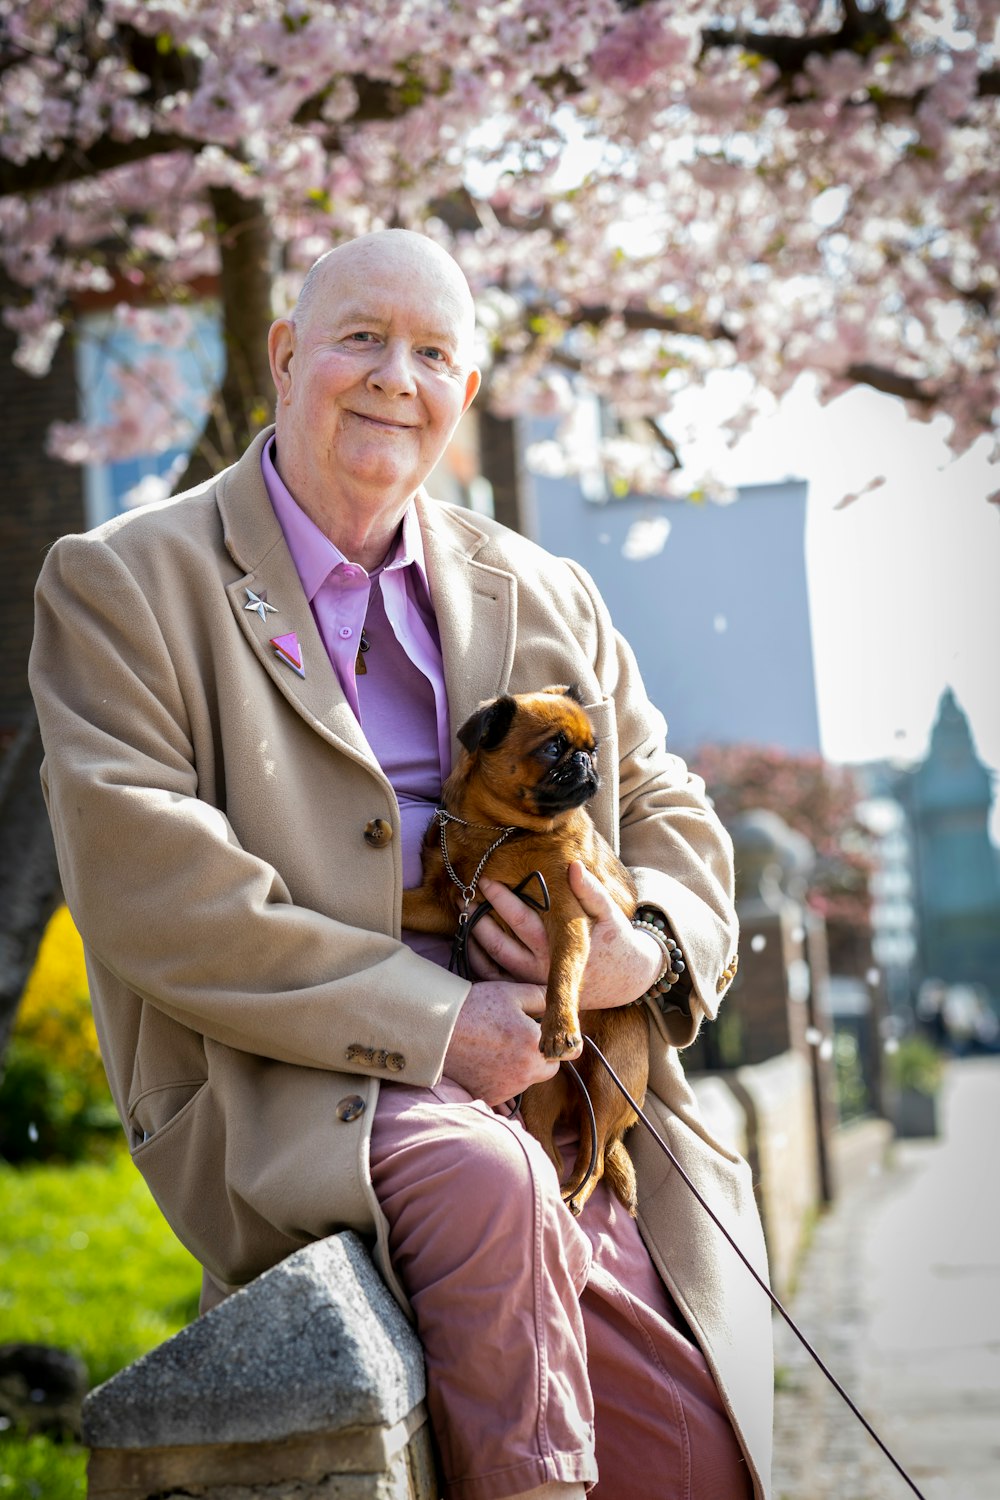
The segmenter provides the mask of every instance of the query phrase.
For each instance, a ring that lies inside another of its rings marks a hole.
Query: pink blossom
[[[600,81],[630,89],[644,88],[659,72],[668,72],[691,61],[697,50],[697,35],[689,29],[685,31],[678,28],[675,5],[651,3],[628,13],[615,28],[605,34],[592,56],[591,65],[594,74]]]
[[[815,50],[795,77],[742,47],[701,46],[707,28],[731,21],[765,35],[829,30],[840,6],[801,7],[784,0],[654,0],[626,10],[614,0],[507,0],[492,6],[466,0],[103,0],[0,0],[0,21],[12,59],[0,76],[0,154],[26,191],[0,200],[0,259],[22,300],[7,312],[24,369],[43,371],[82,291],[127,285],[159,297],[219,270],[209,190],[228,187],[254,205],[273,230],[276,266],[288,295],[316,250],[381,223],[424,226],[457,254],[490,315],[491,397],[499,410],[559,402],[545,375],[554,353],[579,367],[581,377],[628,415],[668,418],[676,391],[739,359],[773,392],[788,389],[802,370],[815,370],[826,398],[844,388],[854,365],[914,378],[951,422],[960,448],[993,423],[1000,401],[997,301],[1000,227],[995,98],[980,92],[980,74],[997,67],[999,0],[916,0],[893,11],[893,35],[878,46]],[[40,193],[32,179],[52,163],[77,164],[111,145],[140,150],[154,137],[169,137],[178,148]],[[171,429],[168,407],[151,405],[144,420],[132,392],[118,414],[133,443]],[[812,205],[833,188],[844,206],[834,221],[819,223]],[[150,40],[148,76],[128,55],[135,33]],[[451,207],[461,199],[466,220],[450,229]],[[589,322],[591,308],[612,309],[615,317]],[[605,455],[625,470],[621,449]]]

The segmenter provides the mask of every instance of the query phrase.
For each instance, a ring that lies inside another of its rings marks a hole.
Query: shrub
[[[50,921],[24,993],[8,1052],[0,1092],[0,1155],[12,1162],[52,1160],[74,1161],[89,1155],[120,1132],[120,1127],[103,1070],[91,1008],[81,941],[66,907],[60,907]]]
[[[924,1038],[914,1034],[903,1038],[893,1050],[888,1050],[886,1056],[886,1071],[889,1082],[898,1090],[911,1089],[933,1097],[938,1092],[943,1078],[943,1061],[940,1052]]]
[[[844,1029],[835,1029],[833,1042],[836,1089],[839,1115],[842,1122],[859,1119],[869,1112],[870,1102],[861,1061],[860,1050],[856,1036]]]

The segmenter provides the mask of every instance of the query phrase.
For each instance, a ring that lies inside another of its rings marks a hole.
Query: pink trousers
[[[561,1201],[556,1170],[518,1120],[492,1110],[446,1078],[433,1090],[383,1084],[372,1135],[371,1178],[389,1224],[392,1262],[412,1304],[426,1357],[429,1408],[443,1467],[446,1500],[501,1500],[553,1480],[586,1482],[596,1500],[752,1500],[754,1487],[708,1367],[648,1256],[635,1223],[602,1183],[576,1220]]]

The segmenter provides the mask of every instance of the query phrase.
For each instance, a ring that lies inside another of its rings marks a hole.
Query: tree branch
[[[787,93],[811,56],[827,57],[838,51],[850,51],[865,55],[879,44],[892,38],[894,26],[883,0],[870,11],[861,10],[856,0],[843,0],[844,18],[838,31],[808,32],[800,36],[756,31],[734,27],[710,27],[702,30],[702,56],[714,49],[741,48],[773,62],[779,70],[784,88]],[[898,114],[903,108],[910,114],[919,106],[928,91],[922,88],[912,95],[884,96],[877,102],[882,115]],[[1000,69],[990,67],[979,74],[977,92],[980,98],[1000,96]],[[799,101],[803,103],[803,96],[795,95]]]
[[[705,326],[694,315],[659,313],[648,307],[631,306],[619,309],[606,305],[584,305],[564,314],[541,304],[527,306],[525,310],[528,317],[556,317],[567,328],[585,326],[598,327],[613,319],[619,319],[629,332],[648,331],[695,337],[710,341],[735,342],[735,336],[722,322]]]
[[[85,150],[69,142],[59,157],[38,157],[22,164],[0,159],[0,198],[15,195],[31,195],[60,188],[151,157],[172,152],[199,149],[201,144],[179,135],[152,135],[144,138],[121,142],[104,137]]]
[[[879,391],[930,407],[935,404],[938,396],[918,379],[865,362],[858,362],[847,367],[843,377],[855,384],[865,384]]]
[[[650,432],[660,447],[664,449],[672,460],[672,467],[676,470],[682,470],[683,462],[675,442],[663,431],[655,417],[647,416],[643,419],[645,426]]]
[[[702,31],[702,55],[711,50],[740,47],[774,63],[786,81],[798,74],[810,56],[826,56],[841,50],[868,51],[891,36],[893,28],[883,0],[869,11],[863,11],[851,0],[846,0],[843,9],[843,21],[838,31],[808,32],[800,36],[754,31],[736,27],[709,27]]]

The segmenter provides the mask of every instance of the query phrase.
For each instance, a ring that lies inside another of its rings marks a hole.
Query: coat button
[[[382,818],[374,818],[366,824],[363,835],[366,842],[371,846],[377,848],[383,847],[390,842],[393,836],[392,826],[388,821]]]
[[[350,1095],[340,1100],[335,1111],[337,1118],[343,1121],[350,1122],[358,1118],[364,1113],[366,1106],[365,1100],[359,1095]]]

